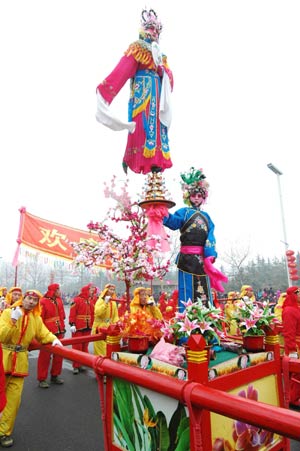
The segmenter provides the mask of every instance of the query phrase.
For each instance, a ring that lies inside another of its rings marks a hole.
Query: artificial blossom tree
[[[115,206],[109,209],[105,219],[101,222],[90,222],[87,226],[90,231],[98,233],[99,241],[91,239],[71,244],[76,254],[75,260],[75,264],[83,264],[89,268],[99,265],[106,265],[116,276],[118,280],[124,281],[126,288],[127,302],[130,297],[130,287],[142,280],[148,281],[157,278],[162,279],[168,271],[170,265],[170,261],[161,250],[161,236],[147,236],[147,218],[144,212],[139,206],[137,202],[132,202],[128,190],[128,180],[126,180],[120,188],[120,195],[116,191],[116,176],[113,176],[110,186],[105,183],[104,194],[106,198],[111,198],[116,202]],[[113,230],[107,223],[108,221],[125,224],[126,237],[122,237]]]

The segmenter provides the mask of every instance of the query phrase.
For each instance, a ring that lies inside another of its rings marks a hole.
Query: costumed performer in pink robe
[[[135,173],[161,172],[172,166],[170,155],[168,132],[171,121],[170,95],[173,88],[173,76],[167,64],[167,59],[165,55],[161,54],[158,42],[162,27],[161,23],[153,9],[148,10],[144,9],[141,15],[141,27],[138,40],[130,44],[124,55],[115,68],[98,86],[96,90],[97,100],[96,120],[114,130],[128,129],[128,139],[123,161],[123,168],[126,174],[128,167]],[[112,115],[109,106],[129,78],[130,80],[130,94],[128,114],[128,122],[123,122]]]

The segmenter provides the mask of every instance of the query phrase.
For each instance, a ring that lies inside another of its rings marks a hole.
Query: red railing
[[[167,383],[164,375],[148,371],[111,360],[109,357],[97,356],[64,347],[73,343],[96,341],[105,337],[101,334],[91,336],[65,339],[61,340],[64,346],[60,346],[42,345],[43,349],[59,355],[68,360],[77,362],[84,366],[92,368],[99,377],[98,381],[104,376],[121,378],[130,382],[155,391],[178,400],[183,403],[199,409],[203,409],[271,431],[296,440],[300,440],[300,428],[299,413],[280,407],[273,406],[268,404],[247,399],[224,392],[196,382],[179,380],[168,377]],[[293,360],[291,369],[295,372],[300,372],[300,360]],[[38,349],[42,346],[35,342],[30,349]]]

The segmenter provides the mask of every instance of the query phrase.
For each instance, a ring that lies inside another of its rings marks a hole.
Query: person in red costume
[[[166,292],[162,292],[159,298],[158,302],[158,306],[164,318],[166,308],[168,301],[168,293]]]
[[[148,10],[144,9],[141,15],[141,27],[138,40],[130,44],[124,55],[111,73],[96,88],[97,102],[97,108],[96,117],[97,121],[114,130],[120,130],[125,129],[129,131],[125,154],[123,158],[123,168],[126,174],[128,166],[135,173],[161,172],[172,166],[169,147],[168,132],[171,122],[171,114],[170,97],[173,86],[173,74],[168,66],[166,56],[161,53],[159,46],[159,37],[162,30],[162,25],[153,9]],[[128,112],[129,122],[122,122],[111,114],[109,106],[124,85],[130,78],[130,95]]]
[[[94,296],[95,286],[91,283],[81,288],[80,294],[74,298],[71,304],[70,309],[69,318],[70,330],[72,334],[72,337],[86,336],[91,334],[92,327],[94,319]],[[71,348],[84,352],[88,352],[88,342],[82,343],[73,344]],[[73,374],[77,375],[81,371],[86,370],[78,364],[80,363],[73,361]]]
[[[118,305],[118,316],[120,317],[124,315],[126,311],[130,310],[129,309],[129,302],[127,299],[127,294],[125,291],[119,300]]]
[[[299,359],[300,343],[300,289],[296,286],[291,286],[286,291],[287,295],[283,304],[282,315],[282,319],[284,343],[284,353],[291,358]],[[300,374],[292,374],[292,379],[290,382],[290,405],[300,407]]]
[[[60,284],[50,284],[47,291],[40,301],[42,319],[47,328],[59,339],[64,338],[65,330],[65,312],[63,302],[61,298]],[[40,388],[47,388],[50,386],[46,379],[47,379],[51,358],[51,354],[48,352],[40,349],[37,364],[37,380],[38,378]],[[51,383],[60,385],[65,382],[58,376],[62,373],[63,357],[53,354],[51,368],[50,372],[51,376]]]
[[[171,295],[171,296],[167,301],[167,302],[164,315],[164,319],[168,321],[169,321],[174,317],[178,307],[178,289],[175,289]]]

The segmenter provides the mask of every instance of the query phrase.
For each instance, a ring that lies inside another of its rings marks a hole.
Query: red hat
[[[296,294],[297,294],[298,291],[299,293],[299,289],[300,290],[298,286],[293,286],[289,287],[286,291],[287,295]]]
[[[48,286],[48,290],[46,294],[44,295],[47,297],[53,298],[51,297],[53,297],[55,292],[60,288],[60,285],[58,284],[52,284]]]

